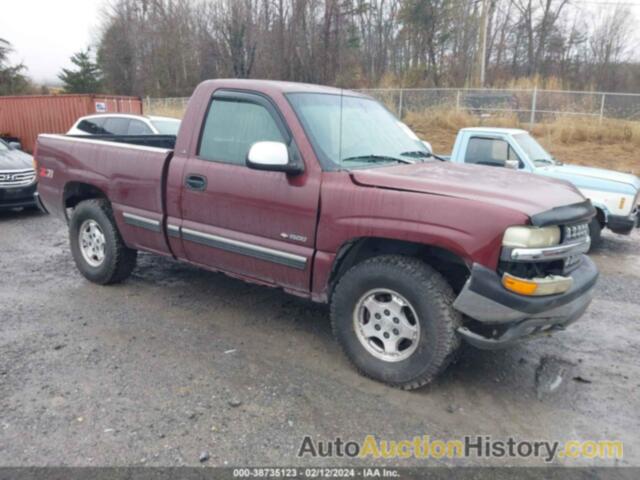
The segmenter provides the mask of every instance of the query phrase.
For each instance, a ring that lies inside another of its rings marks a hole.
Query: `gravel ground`
[[[640,231],[627,238],[604,233],[604,246],[593,256],[602,271],[596,298],[581,321],[565,332],[505,351],[485,352],[464,347],[460,360],[434,384],[417,392],[397,391],[359,376],[348,363],[331,337],[327,308],[289,296],[277,290],[255,286],[155,256],[141,255],[133,277],[122,285],[102,287],[89,283],[77,272],[70,255],[65,225],[59,220],[33,212],[0,213],[0,465],[197,465],[202,452],[208,452],[207,465],[261,465],[346,464],[347,460],[299,459],[296,455],[305,434],[324,441],[337,437],[360,440],[369,433],[388,439],[403,439],[425,434],[442,440],[467,434],[519,439],[556,440],[623,439],[625,458],[616,464],[640,466],[640,345]],[[447,464],[542,465],[540,459],[450,459]],[[382,460],[378,463],[401,465],[436,465],[434,460]],[[575,465],[612,465],[613,460],[572,461]]]

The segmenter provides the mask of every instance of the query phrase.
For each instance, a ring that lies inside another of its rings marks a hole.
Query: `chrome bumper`
[[[515,262],[535,262],[550,261],[560,259],[565,259],[569,257],[586,253],[589,251],[591,243],[590,237],[587,236],[584,240],[578,242],[558,245],[557,246],[542,248],[503,248],[501,256],[501,260]]]

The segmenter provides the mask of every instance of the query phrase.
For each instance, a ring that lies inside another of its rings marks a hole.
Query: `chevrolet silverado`
[[[40,135],[36,152],[39,197],[45,209],[68,219],[72,257],[81,273],[93,283],[108,284],[125,280],[135,267],[137,251],[154,252],[248,281],[281,288],[292,294],[329,304],[334,335],[357,370],[370,377],[408,390],[430,382],[451,362],[462,340],[485,350],[512,345],[518,341],[562,329],[579,318],[589,305],[599,272],[585,253],[589,247],[588,225],[595,212],[589,201],[568,183],[510,171],[436,161],[413,132],[377,102],[362,94],[327,87],[271,81],[213,80],[200,84],[191,98],[177,137],[108,137]]]

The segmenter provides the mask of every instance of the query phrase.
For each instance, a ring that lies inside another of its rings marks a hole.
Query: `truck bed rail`
[[[119,143],[123,143],[135,145],[153,147],[167,149],[174,149],[177,137],[174,135],[138,135],[134,136],[126,135],[68,135],[68,137],[89,140],[98,140]]]

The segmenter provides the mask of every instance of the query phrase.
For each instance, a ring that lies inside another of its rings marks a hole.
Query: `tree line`
[[[636,20],[628,6],[599,0],[112,0],[104,6],[101,34],[95,48],[95,59],[85,51],[75,55],[76,69],[61,73],[67,92],[87,87],[83,80],[108,93],[163,97],[189,95],[197,83],[204,79],[226,77],[279,79],[353,87],[439,87],[536,85],[578,89],[640,92],[640,66],[634,29]]]
[[[356,87],[394,86],[457,87],[479,85],[483,51],[486,65],[485,85],[506,86],[521,78],[556,79],[562,88],[640,91],[640,66],[632,56],[636,50],[633,38],[635,20],[628,7],[604,5],[596,8],[566,0],[202,0],[118,0],[105,11],[104,31],[97,50],[98,62],[104,73],[105,89],[120,93],[156,96],[187,96],[201,79],[221,77],[268,78]]]

